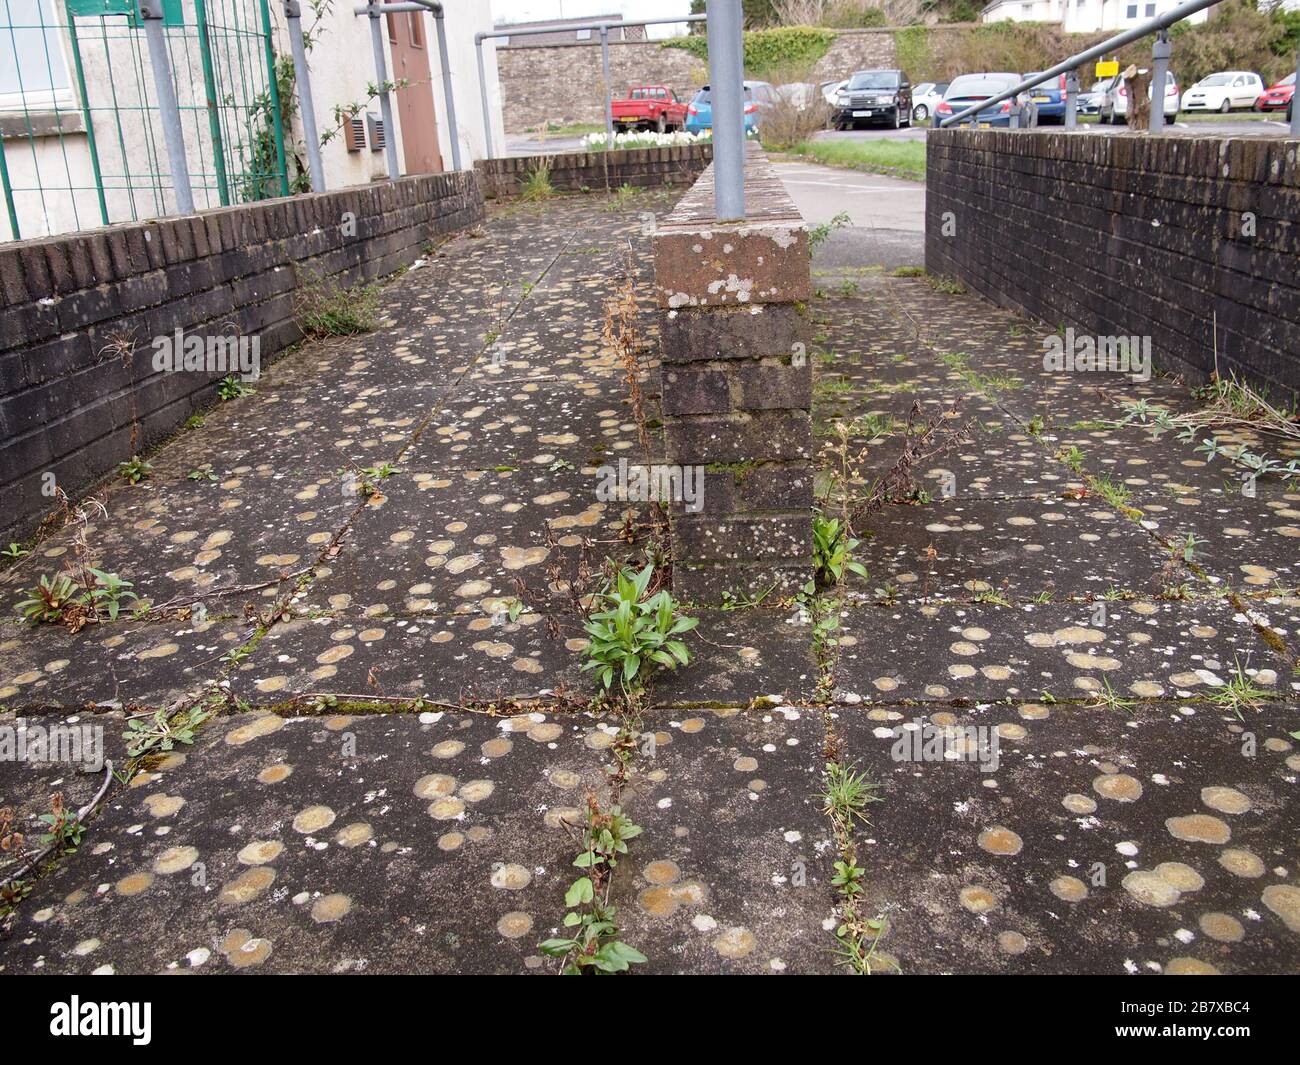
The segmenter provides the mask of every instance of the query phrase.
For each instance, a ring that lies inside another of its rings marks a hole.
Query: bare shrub
[[[774,101],[764,107],[759,124],[760,135],[764,146],[772,150],[787,150],[811,138],[814,134],[828,127],[832,109],[826,102],[816,84],[793,83],[778,86]]]

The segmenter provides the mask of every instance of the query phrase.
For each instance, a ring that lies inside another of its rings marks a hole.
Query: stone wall
[[[496,50],[506,131],[517,132],[551,123],[604,123],[604,83],[599,43],[535,47],[519,46]],[[640,84],[667,84],[686,103],[707,79],[706,65],[681,48],[663,48],[659,42],[611,42],[609,48],[613,97],[624,97],[629,87]]]
[[[610,191],[627,184],[636,187],[688,186],[700,176],[712,159],[712,143],[704,142],[689,145],[583,153],[558,153],[552,156],[521,156],[476,161],[475,168],[486,198],[502,198],[518,194],[535,169],[542,164],[548,165],[551,185],[558,191],[579,192],[595,190]]]
[[[1202,381],[1217,366],[1221,374],[1238,373],[1279,390],[1300,391],[1300,167],[1296,141],[1277,138],[1071,134],[1036,131],[931,131],[927,140],[926,262],[928,271],[957,279],[995,302],[1089,336],[1150,336],[1155,366]]]
[[[0,246],[0,462],[0,543],[24,538],[53,505],[48,488],[55,484],[74,500],[122,461],[144,451],[216,399],[214,384],[224,372],[154,370],[154,338],[184,335],[257,338],[262,365],[302,336],[295,319],[296,290],[307,280],[332,279],[344,287],[388,274],[417,259],[434,238],[482,221],[483,198],[474,172],[425,176],[112,227]]]
[[[603,123],[604,89],[599,43],[498,49],[497,56],[505,125],[509,132],[519,132],[548,123]],[[609,43],[613,97],[623,97],[631,86],[639,84],[668,84],[686,103],[708,79],[707,64],[680,48],[665,47],[658,41]],[[856,69],[895,66],[894,30],[885,29],[840,31],[825,55],[815,65],[808,78],[818,82],[846,77]]]
[[[758,145],[749,143],[746,167],[746,221],[718,224],[713,217],[713,171],[711,167],[657,229],[653,240],[656,296],[660,318],[660,362],[666,462],[673,467],[703,467],[704,491],[694,511],[677,501],[671,508],[675,554],[674,585],[683,594],[697,601],[717,601],[724,591],[766,592],[775,586],[780,594],[795,590],[812,577],[812,474],[810,329],[805,302],[811,295],[810,252],[804,223]]]

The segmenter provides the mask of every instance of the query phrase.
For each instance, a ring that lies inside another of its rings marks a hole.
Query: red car
[[[611,107],[613,124],[616,131],[643,129],[665,132],[679,129],[683,126],[687,111],[687,105],[679,101],[674,91],[666,85],[643,85],[631,87],[626,98],[612,101]]]
[[[1259,111],[1268,111],[1285,109],[1288,121],[1291,117],[1295,89],[1296,75],[1292,73],[1266,90],[1256,101],[1255,109]]]

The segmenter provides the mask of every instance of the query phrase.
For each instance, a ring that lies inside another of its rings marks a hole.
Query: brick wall
[[[749,143],[746,162],[746,219],[738,224],[714,221],[713,170],[709,169],[656,230],[654,241],[655,292],[660,314],[660,367],[666,462],[677,467],[704,467],[703,504],[692,511],[679,501],[671,507],[675,551],[674,584],[681,593],[697,601],[716,601],[725,590],[793,592],[811,577],[813,477],[812,471],[810,329],[804,302],[812,297],[809,246],[803,221],[757,143]]]
[[[0,459],[0,543],[25,537],[53,504],[41,489],[46,473],[73,499],[134,453],[141,453],[215,399],[214,384],[222,373],[154,371],[152,339],[182,329],[188,334],[258,337],[262,364],[302,335],[294,319],[295,289],[307,278],[335,278],[343,286],[385,275],[415,260],[434,237],[480,222],[485,208],[476,175],[464,172],[427,176],[119,226],[0,246]],[[134,351],[113,347],[118,338],[130,338]]]
[[[1300,164],[1295,140],[1172,135],[1163,136],[931,130],[927,149],[926,264],[930,272],[956,278],[1001,305],[1018,309],[1049,324],[1073,326],[1078,333],[1100,336],[1150,336],[1155,366],[1199,380],[1214,369],[1216,346],[1219,367],[1285,390],[1300,391]]]
[[[476,161],[475,166],[485,198],[503,198],[518,194],[535,168],[542,164],[548,165],[551,185],[558,191],[577,192],[594,190],[609,191],[626,184],[639,187],[688,186],[696,180],[708,165],[712,157],[712,143],[703,142],[690,145],[584,153],[560,153],[550,156],[519,156]]]

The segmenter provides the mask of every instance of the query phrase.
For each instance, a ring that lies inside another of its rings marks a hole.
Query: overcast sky
[[[492,0],[492,12],[495,21],[523,22],[560,18],[591,17],[609,14],[622,14],[625,19],[646,18],[666,18],[690,13],[690,0]],[[684,32],[685,27],[653,26],[646,28],[652,37],[668,36],[674,32]]]

